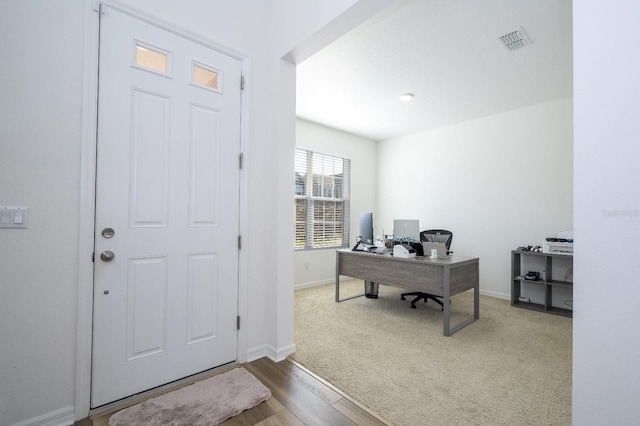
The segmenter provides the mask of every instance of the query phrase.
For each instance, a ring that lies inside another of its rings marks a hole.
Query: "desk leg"
[[[359,297],[365,296],[365,293],[360,294],[342,299],[340,299],[340,253],[336,251],[336,264],[335,287],[335,302],[339,302],[348,300],[353,299]],[[366,287],[366,280],[365,285]]]
[[[340,276],[340,253],[336,251],[336,261],[335,282],[335,302],[339,302],[340,300],[339,296]]]
[[[479,319],[479,264],[476,264],[476,278],[474,288],[474,319],[477,320]]]
[[[450,296],[450,268],[446,267],[444,271],[444,289],[443,291],[444,295],[443,299],[444,305],[444,335],[449,336],[479,319],[479,271],[477,269],[475,281],[473,285],[474,293],[474,317],[464,321],[452,328],[450,328],[450,303],[448,303]],[[478,268],[478,264],[476,264],[476,268]]]
[[[450,291],[450,269],[448,266],[444,268],[443,298],[444,310],[443,320],[444,324],[443,334],[446,336],[450,336],[455,331],[451,332],[450,329]]]

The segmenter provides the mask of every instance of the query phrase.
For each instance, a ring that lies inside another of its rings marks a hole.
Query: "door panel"
[[[216,226],[218,222],[219,197],[217,184],[220,180],[218,175],[220,156],[220,143],[219,138],[212,139],[210,135],[218,135],[220,113],[214,109],[192,104],[191,111],[191,121],[190,159],[191,169],[189,185],[190,207],[190,226]]]
[[[168,185],[169,171],[170,103],[171,99],[166,96],[150,93],[137,89],[133,89],[130,121],[132,125],[130,146],[131,154],[129,175],[131,176],[129,187],[130,201],[130,227],[152,226],[167,227],[169,190]]]
[[[168,282],[167,269],[167,256],[129,259],[127,286],[127,321],[126,325],[127,339],[127,362],[161,352],[166,349],[166,328],[168,321],[167,314],[166,295]]]
[[[214,338],[217,334],[217,322],[214,313],[209,307],[218,305],[218,295],[214,284],[218,279],[218,257],[216,253],[207,253],[205,254],[193,254],[189,256],[188,285],[188,309],[187,334],[188,338],[187,343],[192,344],[205,340]]]
[[[101,16],[99,78],[94,304],[94,338],[92,372],[92,408],[236,360],[237,330],[239,178],[238,160],[240,145],[240,61],[110,7],[104,7]],[[104,228],[114,228],[112,238],[101,235]],[[103,252],[114,252],[113,259],[101,256]]]

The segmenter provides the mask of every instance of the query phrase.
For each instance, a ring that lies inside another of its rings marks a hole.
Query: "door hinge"
[[[239,156],[239,169],[241,169],[242,171],[243,167],[244,157],[243,153],[240,153]]]
[[[240,330],[240,316],[237,316],[237,330]]]
[[[241,235],[239,235],[238,238],[238,250],[242,249],[241,248]]]
[[[241,90],[244,90],[245,85],[245,81],[244,76],[241,76],[240,86]]]
[[[95,263],[95,253],[96,252],[92,253],[92,262]]]

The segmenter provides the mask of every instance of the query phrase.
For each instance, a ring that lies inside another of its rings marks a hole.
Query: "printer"
[[[394,257],[403,258],[415,258],[416,256],[416,250],[408,244],[396,244],[393,248],[393,255]]]
[[[573,231],[563,231],[557,233],[556,237],[549,237],[543,242],[542,247],[542,251],[545,253],[554,254],[569,255],[573,255]]]

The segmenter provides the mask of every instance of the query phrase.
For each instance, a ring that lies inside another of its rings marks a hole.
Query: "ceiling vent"
[[[506,34],[498,38],[504,43],[505,47],[510,50],[516,50],[524,47],[532,43],[531,42],[527,35],[522,28]]]

